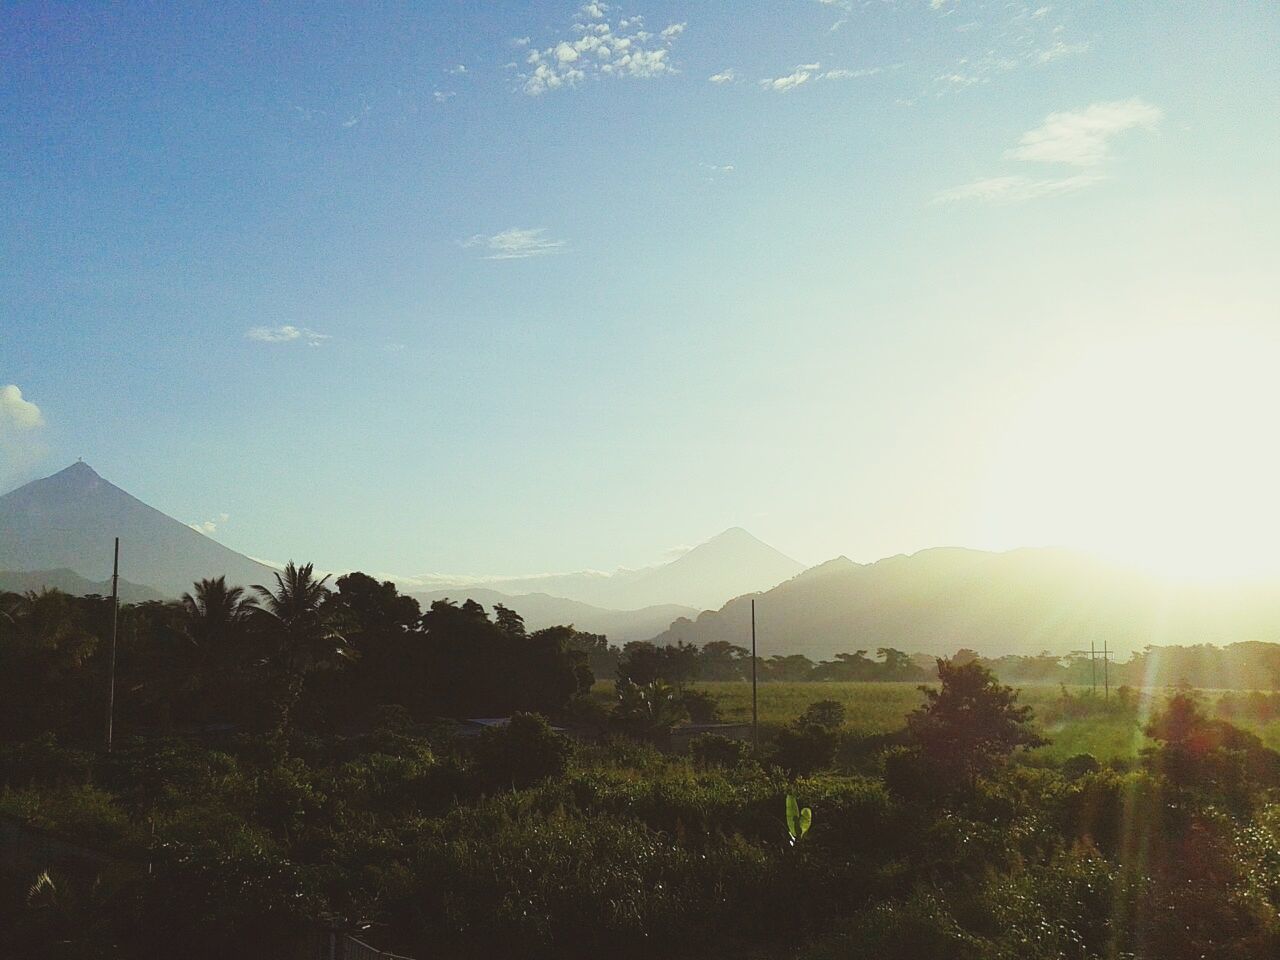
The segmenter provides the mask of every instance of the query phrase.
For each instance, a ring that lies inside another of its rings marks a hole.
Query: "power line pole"
[[[757,659],[755,601],[754,597],[751,601],[751,645],[752,667],[752,729],[753,751],[758,757],[758,712],[757,689]]]
[[[120,540],[115,537],[112,583],[112,628],[110,649],[105,744],[105,748],[108,753],[112,751],[115,680],[117,653],[119,554]]]
[[[1091,647],[1090,651],[1091,661],[1091,693],[1096,696],[1096,658],[1095,641],[1091,639]]]
[[[1109,700],[1109,660],[1108,653],[1107,642],[1104,638],[1103,645],[1104,675],[1104,699]]]

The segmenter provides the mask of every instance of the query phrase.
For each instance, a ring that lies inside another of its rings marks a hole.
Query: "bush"
[[[1061,768],[1063,776],[1075,781],[1086,774],[1095,773],[1101,769],[1101,763],[1091,753],[1081,753],[1073,756],[1064,761]]]
[[[807,775],[830,766],[834,760],[837,744],[837,736],[833,730],[816,724],[798,723],[781,730],[775,742],[774,761],[792,777]]]
[[[477,771],[484,785],[490,788],[523,788],[563,774],[567,766],[571,751],[569,742],[550,728],[546,719],[540,715],[516,713],[505,726],[483,730],[476,748]]]
[[[722,719],[718,699],[711,693],[704,690],[685,689],[680,695],[679,700],[692,722],[699,723],[713,723]]]
[[[846,718],[846,708],[837,701],[829,699],[815,702],[809,705],[799,718],[800,724],[810,724],[829,729],[838,729],[844,725]]]
[[[751,747],[749,743],[714,734],[708,734],[694,738],[690,743],[690,755],[695,765],[701,768],[714,767],[734,767],[739,765],[750,757]]]

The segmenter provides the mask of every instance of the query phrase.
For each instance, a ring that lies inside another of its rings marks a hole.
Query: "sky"
[[[1280,7],[1270,3],[981,2],[974,0],[640,2],[633,4],[516,3],[119,5],[6,3],[0,11],[0,491],[82,458],[138,498],[255,557],[397,573],[511,574],[642,565],[738,524],[807,564],[842,554],[861,561],[929,547],[1062,545],[1174,570],[1250,574],[1280,567],[1280,453],[1274,452],[1280,357]]]

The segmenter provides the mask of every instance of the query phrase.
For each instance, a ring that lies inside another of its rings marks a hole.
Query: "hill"
[[[0,569],[15,572],[68,571],[99,584],[111,575],[113,537],[122,538],[122,577],[173,598],[188,590],[198,578],[225,575],[230,583],[241,585],[271,581],[272,569],[231,550],[139,500],[99,476],[87,463],[78,462],[52,476],[26,484],[0,498]]]
[[[943,655],[967,646],[987,656],[1087,649],[1091,640],[1124,654],[1149,645],[1226,644],[1251,640],[1280,641],[1280,591],[1275,584],[1196,585],[1141,576],[1074,553],[1047,549],[1024,549],[1001,553],[942,547],[862,565],[842,557],[814,568],[772,589],[756,595],[758,647],[762,655],[801,652],[816,660],[860,649],[872,652],[881,647]],[[654,639],[657,643],[727,641],[742,645],[750,642],[750,596],[741,596],[716,611],[677,621]]]
[[[0,592],[23,593],[45,589],[56,589],[75,596],[101,595],[109,596],[111,592],[110,578],[100,582],[91,581],[68,569],[33,571],[0,571]],[[164,595],[148,587],[133,583],[121,578],[119,585],[119,595],[122,603],[137,603],[167,599]]]
[[[541,594],[589,604],[595,607],[623,611],[636,611],[660,605],[678,605],[699,610],[712,609],[743,593],[768,589],[801,572],[804,566],[740,528],[731,528],[664,564],[633,570],[623,569],[612,573],[588,572],[483,580],[430,576],[403,583],[406,590],[413,590],[415,585],[433,592],[444,591],[455,597],[467,590],[484,588],[510,596]]]

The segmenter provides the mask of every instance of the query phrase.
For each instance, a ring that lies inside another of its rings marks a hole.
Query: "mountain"
[[[0,571],[0,593],[23,593],[45,589],[56,589],[75,596],[85,596],[95,594],[108,597],[111,592],[110,578],[100,582],[93,582],[68,569],[31,571]],[[119,582],[119,595],[122,603],[136,603],[166,599],[162,594],[150,588],[127,581],[122,577]]]
[[[657,605],[634,610],[611,610],[572,600],[541,594],[509,595],[485,588],[470,587],[460,590],[410,591],[410,595],[419,600],[424,609],[434,600],[451,599],[457,601],[471,599],[490,609],[496,604],[501,604],[519,613],[530,631],[556,625],[571,624],[581,631],[606,635],[612,643],[620,644],[633,640],[644,640],[663,630],[678,618],[695,616],[698,612],[695,608],[670,604]]]
[[[802,653],[816,660],[861,649],[873,654],[880,646],[947,656],[966,646],[986,656],[1087,650],[1091,641],[1125,654],[1148,645],[1224,644],[1250,640],[1280,641],[1280,584],[1196,585],[1135,574],[1068,551],[1030,548],[999,553],[944,547],[862,565],[842,557],[813,568],[763,593],[735,598],[720,609],[676,621],[654,641],[673,644],[677,639],[701,645],[714,640],[750,645],[750,599],[756,599],[757,640],[760,654]]]
[[[463,590],[485,588],[510,596],[544,594],[614,610],[637,611],[647,607],[673,604],[703,610],[717,607],[736,595],[770,588],[803,571],[803,566],[740,528],[731,528],[667,563],[636,570],[620,570],[613,573],[588,572],[483,580],[430,576],[403,585],[411,591],[414,584],[457,596]]]
[[[113,537],[121,537],[121,577],[174,598],[190,588],[196,579],[225,575],[230,583],[241,585],[270,582],[273,570],[234,551],[140,501],[104,479],[81,461],[49,477],[37,480],[0,497],[0,571],[71,571],[98,584],[111,575]]]

